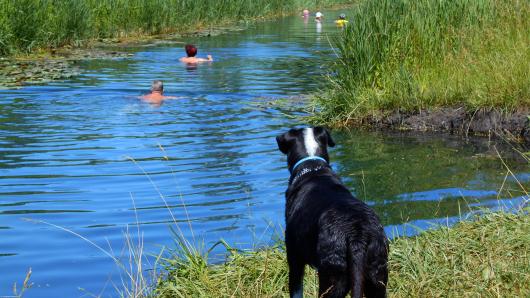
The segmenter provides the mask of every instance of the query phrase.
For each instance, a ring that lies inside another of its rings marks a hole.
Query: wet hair
[[[341,19],[345,19],[346,17],[346,15],[344,14],[340,14],[339,17]]]
[[[153,92],[157,91],[159,92],[163,92],[163,82],[159,80],[155,80],[152,82],[151,91]]]
[[[197,48],[193,45],[189,44],[185,46],[185,50],[188,57],[194,57],[197,53]]]

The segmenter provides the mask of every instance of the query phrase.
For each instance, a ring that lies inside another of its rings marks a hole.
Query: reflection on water
[[[496,158],[493,150],[495,146],[502,148],[502,144],[492,144],[483,139],[478,138],[463,142],[459,137],[451,136],[438,137],[428,134],[388,134],[350,132],[340,134],[343,143],[335,152],[339,172],[348,186],[361,198],[373,206],[381,216],[384,224],[388,226],[410,221],[425,220],[436,218],[457,217],[466,213],[469,207],[491,202],[511,196],[506,193],[499,193],[506,171],[500,159]],[[518,171],[527,171],[527,164],[516,155],[511,154],[511,166]],[[509,186],[505,185],[505,189],[514,189],[516,196],[524,195],[512,181]],[[516,199],[512,202],[504,202],[509,205],[520,201]],[[506,152],[514,152],[509,148],[504,148]]]
[[[161,246],[173,246],[169,229],[176,221],[187,239],[198,238],[207,247],[221,238],[236,247],[247,248],[266,243],[283,223],[284,194],[288,177],[285,160],[276,147],[275,136],[297,124],[291,115],[300,115],[300,103],[288,100],[286,105],[269,104],[270,100],[314,91],[320,87],[323,61],[332,57],[325,35],[337,33],[334,23],[307,24],[299,16],[257,25],[249,30],[219,36],[185,41],[198,45],[200,54],[211,53],[217,61],[191,68],[177,61],[182,55],[182,46],[142,47],[130,50],[136,55],[130,59],[84,62],[79,65],[85,72],[75,80],[0,92],[0,273],[0,295],[10,294],[13,282],[22,280],[28,268],[32,266],[34,287],[28,294],[37,297],[74,297],[87,294],[77,288],[100,294],[108,280],[119,282],[115,264],[90,244],[56,228],[22,219],[42,220],[72,230],[120,256],[124,242],[123,234],[127,227],[141,227],[147,252],[158,252]],[[334,133],[338,146],[331,151],[333,165],[350,189],[376,209],[389,231],[410,234],[417,232],[402,225],[407,222],[423,228],[435,220],[454,221],[470,207],[517,203],[519,194],[509,178],[504,187],[511,187],[515,200],[498,191],[506,173],[499,159],[490,157],[493,145],[478,139],[464,142],[457,137],[353,132]],[[167,95],[185,97],[168,101],[158,107],[140,102],[136,96],[146,93],[153,79],[163,79]],[[520,177],[530,177],[526,165],[508,156],[513,171]],[[116,294],[112,287],[106,288],[105,295]]]

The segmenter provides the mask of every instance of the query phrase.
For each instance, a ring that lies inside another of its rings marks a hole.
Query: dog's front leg
[[[289,290],[291,298],[303,298],[303,280],[305,264],[300,259],[300,258],[287,247],[287,255],[289,270]]]

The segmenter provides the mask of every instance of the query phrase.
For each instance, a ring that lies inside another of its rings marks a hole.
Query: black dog
[[[319,278],[319,297],[345,297],[350,290],[352,298],[363,297],[385,297],[388,277],[387,261],[388,255],[388,241],[378,217],[372,209],[352,195],[328,165],[329,161],[327,146],[333,147],[335,145],[328,131],[320,126],[315,128],[292,129],[276,138],[280,152],[287,154],[287,161],[291,175],[286,193],[286,233],[285,238],[289,271],[289,289],[291,297],[302,297],[304,268],[307,263],[317,269]]]

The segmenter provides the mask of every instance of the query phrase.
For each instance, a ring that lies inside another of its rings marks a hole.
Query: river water
[[[297,95],[317,92],[322,85],[326,62],[334,58],[327,39],[338,33],[330,18],[321,26],[297,16],[256,24],[248,29],[213,37],[191,38],[185,41],[198,44],[199,55],[212,54],[216,62],[189,67],[177,61],[183,53],[181,44],[136,47],[126,49],[135,55],[128,59],[98,60],[79,63],[82,74],[71,80],[0,92],[0,296],[11,295],[14,282],[19,287],[31,267],[33,287],[25,293],[26,297],[118,296],[123,273],[110,257],[94,246],[99,246],[117,258],[127,256],[126,234],[128,229],[134,241],[139,228],[145,254],[157,254],[164,247],[175,247],[171,229],[179,230],[187,240],[207,248],[220,239],[237,248],[251,248],[269,244],[284,224],[284,193],[288,177],[284,156],[276,149],[275,136],[294,126],[302,125],[303,104]],[[427,134],[366,132],[352,130],[332,133],[338,146],[331,150],[332,165],[353,192],[374,207],[381,217],[389,236],[412,235],[437,223],[452,223],[467,215],[469,208],[511,206],[521,203],[522,194],[496,155],[495,148],[499,149],[520,181],[528,186],[529,168],[507,149],[484,138],[463,139],[456,136]],[[153,79],[163,79],[167,95],[184,96],[157,106],[141,102],[136,97],[147,92]],[[509,191],[498,192],[503,184]]]

